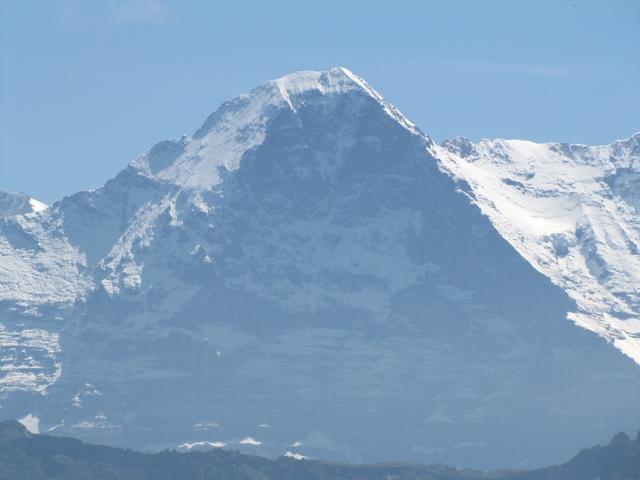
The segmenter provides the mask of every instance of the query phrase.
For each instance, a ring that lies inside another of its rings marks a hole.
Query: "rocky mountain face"
[[[27,194],[9,192],[0,190],[0,217],[4,217],[16,215],[20,215],[30,213],[41,211],[47,208],[47,205],[26,195]]]
[[[546,184],[531,186],[533,200],[518,200],[541,214],[522,217],[507,205],[500,217],[491,210],[498,202],[482,189],[496,184],[506,193],[548,174],[533,163],[520,181],[520,166],[506,167],[509,173],[481,172],[484,160],[473,161],[470,153],[482,148],[461,140],[438,146],[360,78],[342,68],[323,72],[300,72],[268,83],[219,107],[192,136],[159,143],[99,189],[75,194],[38,213],[0,219],[0,402],[4,416],[36,418],[39,430],[140,449],[226,447],[277,457],[288,450],[301,455],[352,461],[409,460],[483,467],[536,466],[561,461],[582,446],[639,423],[640,371],[637,361],[635,285],[622,290],[637,257],[627,255],[600,225],[633,239],[633,176],[600,182],[613,192],[601,202],[628,203],[625,225],[579,219],[581,237],[564,222],[559,230],[526,227],[534,218],[544,225],[563,215],[562,203],[546,209],[536,203]],[[586,188],[557,177],[558,196],[582,204],[572,189],[597,202]],[[487,154],[498,165],[515,165],[507,154],[499,159]],[[602,269],[611,275],[593,276],[604,257]],[[624,158],[637,160],[637,149]],[[590,219],[603,217],[592,209]]]

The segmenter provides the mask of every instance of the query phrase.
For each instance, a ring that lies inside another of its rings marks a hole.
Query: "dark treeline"
[[[0,480],[34,480],[47,479],[84,480],[257,480],[518,480],[640,480],[640,435],[633,441],[625,434],[618,434],[608,445],[585,449],[565,464],[533,471],[519,471],[483,472],[456,469],[442,465],[425,466],[401,464],[352,465],[284,458],[273,460],[231,451],[222,451],[181,453],[170,451],[153,454],[146,454],[126,449],[92,445],[70,438],[29,434],[21,424],[14,421],[0,422]]]

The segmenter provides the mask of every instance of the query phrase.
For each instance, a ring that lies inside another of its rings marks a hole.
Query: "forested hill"
[[[132,450],[86,444],[76,439],[43,435],[31,435],[19,422],[8,421],[0,423],[0,480],[36,480],[45,479],[84,480],[88,479],[97,480],[115,479],[122,480],[175,480],[179,479],[200,480],[210,479],[223,480],[471,480],[640,480],[640,433],[634,441],[623,433],[616,435],[609,445],[585,449],[565,464],[538,470],[521,472],[509,471],[486,473],[437,465],[425,466],[401,464],[351,465],[285,458],[274,460],[222,450],[184,453],[169,451],[153,454],[138,453]]]

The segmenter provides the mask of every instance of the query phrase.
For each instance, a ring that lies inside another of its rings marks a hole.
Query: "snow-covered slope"
[[[22,193],[16,193],[0,190],[0,217],[4,217],[42,211],[47,208],[47,205]]]
[[[640,373],[638,366],[600,338],[565,319],[582,308],[521,256],[443,168],[455,155],[437,145],[361,79],[344,68],[324,72],[300,72],[266,84],[219,107],[192,136],[159,143],[99,189],[69,196],[39,214],[0,218],[0,321],[4,329],[0,374],[4,415],[37,417],[40,430],[65,433],[97,441],[151,449],[192,445],[222,445],[277,456],[289,451],[304,456],[377,461],[389,459],[463,464],[486,467],[547,464],[561,459],[586,442],[595,442],[639,421]]]
[[[576,301],[577,308],[569,317],[578,324],[603,336],[640,365],[640,133],[630,138],[604,146],[545,144],[516,140],[484,140],[475,145],[461,137],[433,147],[434,155],[440,158],[445,169],[469,185],[472,198],[489,217],[500,232],[524,258],[564,290]]]

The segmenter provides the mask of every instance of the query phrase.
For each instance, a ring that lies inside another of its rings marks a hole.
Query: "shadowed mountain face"
[[[522,258],[438,164],[431,141],[359,78],[342,68],[320,73],[301,72],[267,84],[220,107],[192,137],[160,143],[100,189],[65,198],[43,214],[1,220],[0,251],[11,263],[0,270],[0,292],[4,371],[2,407],[6,415],[36,415],[45,430],[99,442],[149,449],[217,443],[265,455],[281,455],[294,444],[305,455],[339,460],[444,462],[479,467],[536,466],[561,461],[582,445],[639,422],[640,372],[635,364],[603,340],[565,319],[575,305],[563,292]]]
[[[560,465],[531,471],[504,471],[487,473],[458,469],[442,465],[423,465],[398,463],[363,465],[353,465],[323,462],[305,459],[289,452],[276,460],[227,451],[180,453],[169,451],[153,454],[144,454],[129,450],[84,444],[76,439],[31,435],[18,422],[1,422],[0,427],[0,477],[6,480],[75,479],[151,479],[156,480],[182,478],[197,479],[278,480],[388,480],[392,478],[399,480],[632,480],[640,478],[640,436],[633,442],[623,433],[618,434],[610,444],[583,450],[570,461]]]

